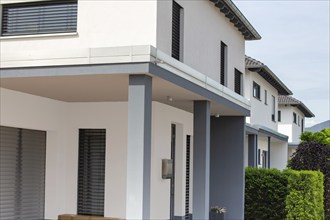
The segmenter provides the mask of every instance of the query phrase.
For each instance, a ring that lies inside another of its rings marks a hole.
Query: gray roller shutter
[[[14,128],[1,126],[0,129],[0,210],[0,219],[3,220],[31,220],[44,219],[45,176],[46,132],[33,130]]]
[[[220,83],[221,85],[225,85],[226,71],[226,65],[227,59],[226,55],[227,45],[225,43],[221,42],[220,47]]]
[[[104,196],[105,174],[105,151],[106,133],[105,129],[79,129],[79,147],[78,190],[78,214],[85,215],[104,216]]]
[[[56,1],[52,1],[32,2],[27,3],[5,4],[3,5],[2,16],[2,26],[1,35],[4,36],[31,35],[36,34],[59,33],[75,32],[77,28],[77,0],[60,0]]]
[[[236,93],[241,95],[242,93],[242,73],[236,69],[235,70],[235,84],[234,88],[235,87],[234,89]]]
[[[181,10],[182,8],[177,2],[173,1],[172,12],[172,57],[178,60],[180,60],[181,38]]]

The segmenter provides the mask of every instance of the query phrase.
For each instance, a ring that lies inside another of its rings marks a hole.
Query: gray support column
[[[129,75],[128,102],[128,137],[127,160],[127,188],[126,215],[126,219],[150,219],[150,178],[151,168],[150,170],[151,162],[151,121],[152,99],[152,81],[151,77],[144,75]]]
[[[258,152],[257,147],[258,149],[257,142],[258,136],[254,134],[249,134],[248,137],[248,166],[253,167],[257,167],[257,154]]]
[[[210,103],[207,101],[194,101],[194,127],[193,162],[193,219],[203,220],[207,220],[209,217],[209,192],[210,158]]]
[[[272,137],[268,136],[268,155],[267,153],[268,157],[267,159],[268,161],[268,168],[270,168],[270,164],[271,160],[270,162],[271,154],[271,138]]]
[[[210,162],[210,206],[219,206],[226,207],[227,211],[225,215],[225,219],[244,219],[244,196],[245,178],[244,155],[245,123],[245,116],[220,116],[220,118],[212,117],[211,120],[211,147],[210,151],[211,155]]]

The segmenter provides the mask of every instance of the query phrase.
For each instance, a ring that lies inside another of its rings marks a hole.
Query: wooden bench
[[[107,217],[93,216],[79,215],[67,214],[63,214],[58,216],[58,220],[121,220],[123,219],[115,218]]]

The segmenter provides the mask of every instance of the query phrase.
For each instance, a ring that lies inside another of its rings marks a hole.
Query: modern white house
[[[115,217],[125,219],[208,219],[210,206],[226,206],[226,219],[244,219],[244,148],[246,129],[246,116],[250,115],[251,107],[250,90],[243,87],[244,81],[253,79],[245,76],[245,40],[260,40],[259,34],[230,0],[172,1],[156,0],[142,1],[22,0],[1,0],[0,80],[0,219],[55,219],[63,213]],[[261,148],[272,143],[271,149],[282,148],[284,137],[266,129],[258,128],[258,138],[264,138],[265,144],[258,143]],[[291,94],[282,84],[269,88],[269,106],[273,106],[271,94],[275,96]],[[251,115],[249,128],[254,129],[253,122],[258,118]],[[260,76],[260,83],[268,83]],[[275,130],[276,122],[271,128]]]
[[[278,121],[278,131],[285,134],[289,137],[288,142],[288,159],[290,159],[292,155],[295,151],[300,141],[300,135],[304,132],[305,126],[305,118],[310,118],[315,116],[309,108],[302,102],[295,98],[291,96],[279,96],[278,99],[279,106],[278,113],[279,116]]]
[[[291,95],[292,93],[287,87],[268,67],[268,66],[259,61],[248,56],[246,56],[246,66],[244,90],[245,90],[245,97],[251,102],[251,112],[250,116],[246,118],[246,132],[245,151],[247,152],[245,155],[245,165],[255,167],[272,168],[283,169],[287,166],[288,140],[288,134],[278,130],[278,125],[279,117],[277,113],[279,109],[278,104],[278,98],[282,96]]]

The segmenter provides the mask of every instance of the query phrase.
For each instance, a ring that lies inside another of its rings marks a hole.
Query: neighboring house
[[[288,141],[288,159],[290,159],[292,155],[295,151],[300,141],[300,136],[303,131],[304,133],[305,125],[305,117],[310,118],[315,116],[308,107],[304,105],[304,103],[296,99],[291,96],[279,96],[278,99],[279,106],[278,113],[280,115],[278,128],[279,132],[286,134],[289,138]]]
[[[291,95],[292,93],[278,77],[263,63],[250,57],[246,56],[245,61],[246,61],[245,84],[244,83],[245,97],[251,102],[251,116],[246,118],[247,125],[246,134],[246,141],[245,146],[246,150],[245,159],[245,165],[256,167],[285,169],[287,162],[287,149],[288,139],[287,134],[278,131],[278,97],[282,95]]]
[[[223,206],[227,208],[226,219],[244,219],[244,159],[245,117],[250,114],[250,102],[242,96],[245,76],[244,52],[246,40],[257,40],[261,37],[230,0],[208,1],[165,1],[161,0],[145,1],[60,1],[2,0],[0,6],[2,15],[0,46],[1,50],[0,131],[0,219],[56,219],[59,214],[67,213],[116,217],[130,219],[208,219],[210,206]],[[269,87],[269,106],[273,106],[271,95],[286,94],[281,86]],[[282,140],[266,129],[265,135],[259,135],[260,128],[257,135],[276,141],[282,146]],[[261,78],[260,85],[268,83]],[[171,175],[170,164],[174,167]]]

